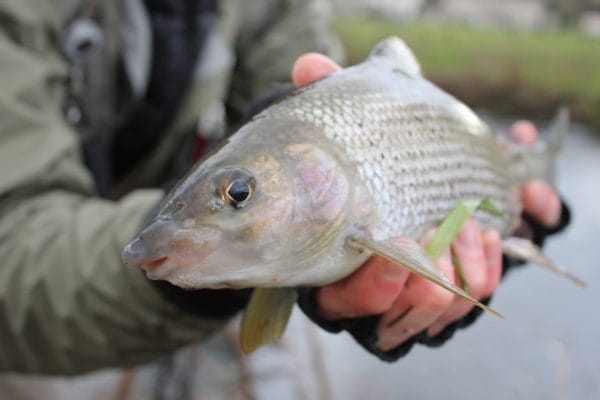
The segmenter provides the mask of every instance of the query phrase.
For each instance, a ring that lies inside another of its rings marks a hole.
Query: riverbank
[[[461,26],[456,24],[433,24],[416,21],[402,24],[378,18],[339,17],[333,26],[339,34],[347,50],[349,65],[361,61],[376,42],[386,36],[397,35],[403,38],[416,53],[428,78],[472,106],[485,108],[501,115],[513,115],[530,118],[548,118],[560,104],[565,104],[570,107],[574,119],[591,125],[595,131],[600,131],[600,47],[600,41],[575,31],[535,32],[522,32]]]

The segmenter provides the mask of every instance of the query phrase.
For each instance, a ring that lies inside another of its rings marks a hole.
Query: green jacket
[[[0,260],[0,370],[50,374],[73,374],[111,366],[127,366],[147,362],[187,344],[201,340],[221,326],[224,321],[189,315],[165,299],[139,269],[124,267],[119,257],[123,246],[140,227],[143,219],[164,194],[159,189],[141,189],[161,186],[161,172],[177,152],[189,128],[197,123],[215,137],[224,130],[223,103],[241,112],[252,99],[269,91],[274,82],[288,81],[292,62],[303,51],[320,51],[339,58],[339,49],[327,26],[327,7],[322,0],[221,0],[216,25],[205,46],[191,86],[177,114],[155,150],[116,186],[118,195],[113,202],[96,198],[91,175],[82,161],[81,143],[101,135],[111,135],[128,110],[127,104],[144,90],[149,51],[148,21],[140,0],[57,0],[51,1],[1,0],[0,9]],[[67,78],[74,73],[60,49],[70,23],[91,9],[104,32],[104,45],[84,68],[85,84],[74,89]],[[77,128],[67,122],[63,108],[68,91],[78,91],[89,122]],[[119,85],[117,76],[121,64],[129,71],[129,85]]]

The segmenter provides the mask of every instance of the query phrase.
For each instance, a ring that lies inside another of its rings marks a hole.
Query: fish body
[[[494,229],[507,238],[517,227],[521,210],[518,185],[548,166],[548,157],[515,151],[496,137],[488,126],[465,105],[424,78],[413,54],[399,38],[389,38],[379,43],[366,61],[299,89],[260,113],[193,169],[165,199],[157,215],[123,251],[125,263],[143,267],[151,279],[164,279],[184,288],[271,287],[327,284],[350,274],[370,256],[370,252],[358,251],[349,245],[348,238],[359,236],[381,242],[400,235],[417,240],[429,229],[435,227],[461,200],[488,199],[501,213],[475,212],[474,217],[483,229]]]

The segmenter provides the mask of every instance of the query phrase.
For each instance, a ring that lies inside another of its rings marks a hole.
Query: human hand
[[[373,256],[351,275],[340,281],[317,289],[314,296],[319,308],[318,312],[322,318],[331,320],[376,315],[381,315],[377,326],[378,348],[384,352],[393,349],[411,337],[423,331],[431,337],[435,336],[451,323],[462,318],[472,309],[472,305],[455,296],[450,292],[427,280],[409,272],[405,269],[379,256]],[[493,231],[482,232],[474,221],[468,221],[452,244],[452,248],[459,260],[473,297],[479,300],[490,297],[499,284],[502,270],[502,252],[500,235]],[[524,210],[546,226],[556,225],[560,217],[561,205],[560,199],[549,185],[540,181],[532,181],[523,186],[521,193]],[[342,68],[321,54],[307,53],[297,60],[292,71],[292,80],[296,86],[301,86],[324,77]],[[536,143],[537,131],[534,125],[527,121],[518,121],[511,129],[511,135],[517,141],[526,145]],[[448,250],[438,262],[439,269],[454,283],[459,282]]]
[[[559,222],[561,211],[561,203],[560,199],[554,190],[546,183],[540,180],[534,180],[523,185],[521,192],[521,198],[524,210],[547,228],[552,227]],[[525,145],[532,145],[538,140],[538,133],[534,124],[529,121],[521,120],[512,125],[510,132],[511,137],[516,141]]]

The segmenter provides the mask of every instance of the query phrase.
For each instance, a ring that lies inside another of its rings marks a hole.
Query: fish
[[[166,196],[154,218],[126,245],[121,256],[125,264],[143,268],[150,279],[166,280],[183,288],[292,288],[300,286],[321,286],[340,280],[355,271],[373,254],[380,254],[433,281],[480,306],[484,306],[447,280],[417,242],[424,234],[441,223],[460,202],[486,199],[498,212],[478,210],[471,214],[483,230],[492,229],[502,234],[504,253],[541,263],[581,285],[582,281],[544,256],[539,248],[525,239],[512,237],[520,222],[522,207],[518,187],[531,178],[551,178],[555,159],[564,133],[568,130],[568,110],[560,109],[546,141],[528,149],[496,135],[468,106],[424,78],[415,55],[399,37],[390,37],[377,44],[365,61],[297,89],[256,115],[202,161]],[[397,237],[407,238],[404,244],[390,239]],[[293,304],[293,298],[288,297],[282,303]]]

